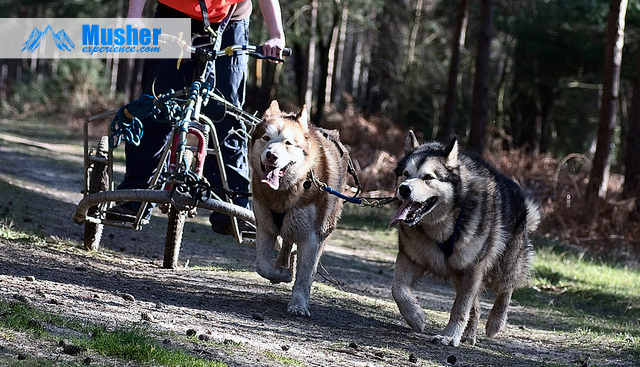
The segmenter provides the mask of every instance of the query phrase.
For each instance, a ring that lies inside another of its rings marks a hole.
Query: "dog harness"
[[[461,207],[460,213],[457,219],[452,235],[446,240],[442,242],[436,242],[436,244],[444,254],[445,258],[449,258],[453,254],[456,238],[460,231],[460,225],[464,210],[464,207]]]
[[[283,224],[284,218],[285,217],[287,213],[280,213],[272,211],[271,212],[272,218],[276,227],[280,230]]]

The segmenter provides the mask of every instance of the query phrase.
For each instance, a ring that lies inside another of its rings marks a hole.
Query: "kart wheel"
[[[99,192],[108,190],[109,180],[107,163],[99,160],[93,160],[90,164],[88,169],[89,173],[89,189],[87,194],[93,194]],[[103,231],[103,225],[86,221],[84,228],[84,248],[89,251],[98,251]],[[94,156],[105,159],[108,157],[109,141],[108,136],[102,136]],[[108,203],[102,203],[89,209],[87,215],[94,218],[97,214],[106,210]]]
[[[179,255],[183,234],[184,227],[188,212],[184,210],[178,210],[175,206],[171,205],[168,212],[168,223],[165,244],[163,268],[168,269],[173,269],[177,268]]]
[[[178,261],[186,219],[188,216],[189,210],[179,210],[175,205],[169,205],[168,213],[168,222],[165,243],[163,266],[166,269],[174,269],[178,267]],[[191,167],[194,162],[194,156],[192,151],[188,150],[184,152],[187,167]]]

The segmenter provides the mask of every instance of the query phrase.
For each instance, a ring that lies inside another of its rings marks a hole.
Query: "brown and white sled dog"
[[[310,173],[333,189],[341,191],[345,185],[348,155],[339,142],[337,132],[321,129],[310,124],[306,106],[297,114],[281,112],[277,102],[273,101],[251,136],[249,159],[252,175],[253,208],[256,219],[256,267],[259,274],[273,283],[290,282],[292,278],[291,250],[294,243],[297,247],[296,275],[291,298],[287,309],[289,313],[302,316],[310,316],[309,306],[311,286],[326,239],[336,227],[342,208],[342,200],[316,188],[309,177]],[[282,239],[282,248],[275,264],[270,256],[279,235]]]
[[[480,295],[486,287],[498,294],[486,323],[486,335],[491,338],[506,325],[507,311],[513,290],[527,283],[534,251],[527,235],[536,228],[540,220],[539,210],[516,183],[498,172],[480,158],[459,152],[458,142],[455,138],[446,146],[435,142],[419,145],[414,135],[410,131],[404,156],[399,162],[395,172],[403,180],[397,188],[397,197],[403,201],[390,225],[398,224],[399,246],[392,289],[392,294],[405,320],[415,331],[422,332],[425,326],[425,315],[410,287],[425,273],[450,280],[456,293],[449,321],[442,333],[433,337],[433,341],[448,345],[458,346],[461,339],[475,345],[477,327],[480,316]]]

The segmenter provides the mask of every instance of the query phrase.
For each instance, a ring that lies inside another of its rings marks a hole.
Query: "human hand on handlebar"
[[[283,37],[274,37],[276,38],[271,38],[263,43],[262,48],[262,54],[265,56],[282,60],[283,56],[283,51],[285,48],[285,41]],[[267,59],[274,62],[280,62],[282,61],[277,61],[273,59]]]

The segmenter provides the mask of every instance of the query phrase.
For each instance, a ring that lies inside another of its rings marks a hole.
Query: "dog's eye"
[[[422,177],[424,178],[422,179],[426,181],[435,179],[435,177],[431,174],[426,174]]]
[[[285,140],[285,145],[293,145],[293,143],[291,141],[287,140]]]
[[[402,175],[406,178],[408,178],[410,175],[408,171],[404,171]]]
[[[264,135],[262,138],[262,140],[266,142],[270,140],[270,137],[268,135]]]

